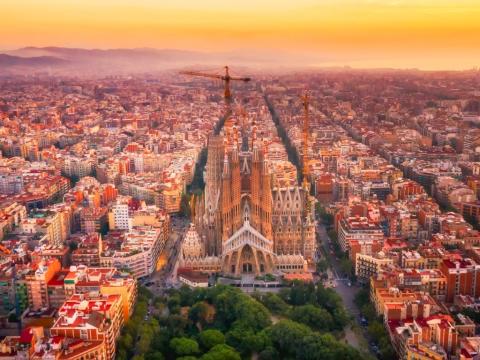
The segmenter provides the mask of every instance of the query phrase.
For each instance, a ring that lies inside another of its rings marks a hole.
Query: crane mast
[[[303,184],[308,183],[309,171],[308,149],[309,131],[309,102],[310,100],[309,95],[306,91],[305,94],[301,97],[304,109],[304,117],[302,135],[302,170]]]
[[[309,177],[310,173],[309,168],[308,154],[309,114],[309,106],[310,98],[308,92],[306,92],[301,98],[303,104],[304,112],[304,116],[302,134],[302,178],[303,176],[302,186],[304,194],[304,201],[302,215],[302,228],[301,226],[302,245],[303,251],[305,251],[306,237],[306,231],[309,224],[310,208],[310,188]]]

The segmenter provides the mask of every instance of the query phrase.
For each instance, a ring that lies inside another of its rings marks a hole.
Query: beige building
[[[371,277],[379,273],[381,269],[393,264],[393,259],[386,257],[384,253],[380,251],[380,253],[370,255],[366,254],[358,253],[356,254],[355,269],[355,273],[360,281],[368,282]]]

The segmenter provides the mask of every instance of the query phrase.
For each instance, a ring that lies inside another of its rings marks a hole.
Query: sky
[[[143,47],[183,49],[213,52],[234,51],[273,53],[299,55],[308,58],[312,66],[347,65],[358,67],[384,67],[438,69],[467,69],[480,65],[480,0],[222,0],[0,0],[0,49],[11,49],[27,46],[57,46],[95,48],[136,48]]]

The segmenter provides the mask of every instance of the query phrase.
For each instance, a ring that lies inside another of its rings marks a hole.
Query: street
[[[180,218],[172,218],[171,228],[171,232],[163,251],[161,255],[165,262],[159,270],[153,273],[147,283],[151,285],[147,287],[156,295],[161,295],[165,289],[172,286],[175,282],[174,276],[180,249],[180,243],[189,225],[189,220]]]
[[[355,296],[361,290],[357,285],[352,285],[348,279],[338,276],[342,273],[339,260],[338,261],[335,255],[331,255],[330,240],[324,224],[318,220],[317,231],[319,243],[318,245],[323,247],[325,253],[329,258],[329,263],[331,267],[327,271],[329,278],[333,280],[334,290],[339,294],[343,301],[345,307],[348,312],[354,319],[356,322],[360,314],[359,310],[354,302]],[[371,355],[375,356],[368,347],[368,339],[366,338],[363,330],[354,332],[351,327],[345,328],[345,339],[350,345],[360,350],[369,350]]]

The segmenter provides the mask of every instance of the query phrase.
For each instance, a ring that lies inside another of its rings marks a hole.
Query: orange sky
[[[304,54],[312,57],[312,64],[329,65],[416,67],[431,69],[459,69],[480,66],[480,0],[238,0],[233,1],[203,0],[1,0],[0,49],[10,49],[23,46],[60,46],[97,48],[140,47],[173,48],[212,51],[247,49],[253,51],[261,49]],[[328,62],[321,62],[318,58],[326,58]]]

